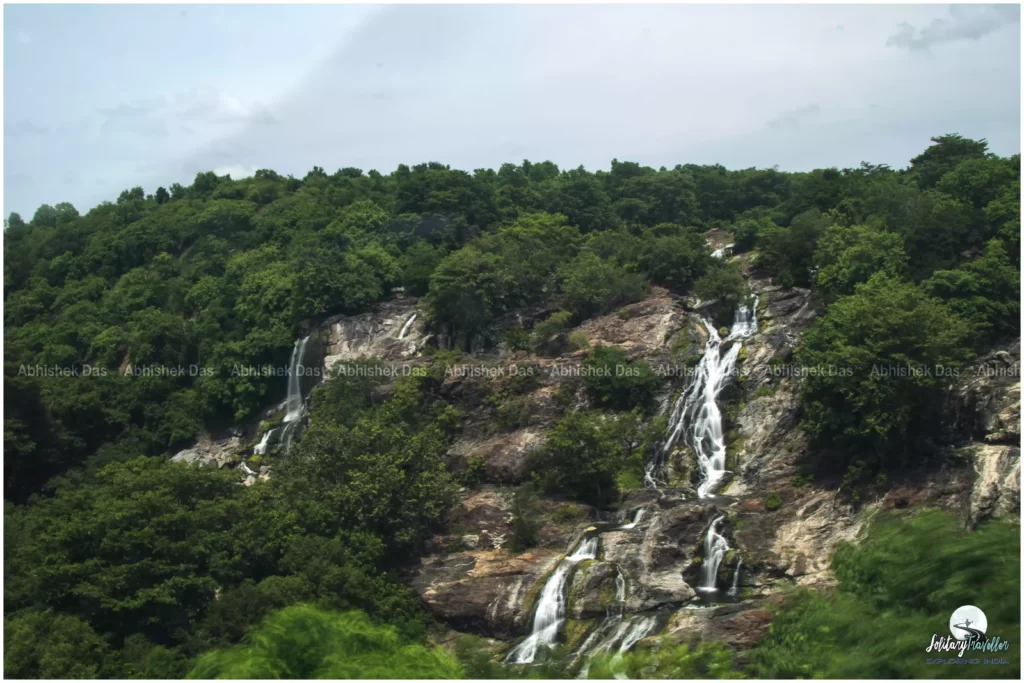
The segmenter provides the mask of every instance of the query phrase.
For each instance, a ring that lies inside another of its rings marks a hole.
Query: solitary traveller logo
[[[927,659],[928,663],[955,664],[1008,663],[1006,659],[993,659],[988,655],[1009,650],[1009,644],[996,635],[987,635],[988,625],[986,616],[980,608],[972,605],[963,605],[953,612],[949,621],[950,636],[933,635],[930,645],[926,648],[926,652],[957,652],[958,659]],[[967,653],[975,653],[987,655],[983,658],[964,658]]]

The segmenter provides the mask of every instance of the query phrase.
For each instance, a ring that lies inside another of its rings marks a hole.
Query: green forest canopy
[[[1019,335],[1020,158],[989,155],[986,143],[946,134],[900,170],[874,165],[798,173],[687,164],[658,170],[614,160],[609,171],[563,170],[546,161],[465,172],[436,163],[400,167],[389,175],[346,168],[330,175],[317,166],[301,180],[262,170],[243,180],[201,172],[190,187],[134,188],[80,216],[72,205],[41,206],[29,222],[12,213],[5,224],[5,618],[6,668],[23,676],[181,676],[209,647],[231,648],[270,612],[305,601],[333,610],[362,610],[412,642],[422,637],[430,623],[399,575],[442,524],[456,485],[444,456],[459,427],[458,411],[438,397],[438,373],[402,380],[390,400],[376,404],[367,390],[335,379],[322,387],[349,410],[315,409],[313,424],[268,485],[239,487],[236,474],[169,464],[167,454],[192,443],[201,431],[249,420],[284,394],[284,378],[232,376],[232,365],[284,365],[298,336],[330,314],[364,312],[399,288],[421,297],[431,326],[445,326],[463,346],[504,312],[538,304],[562,310],[548,327],[560,329],[642,298],[651,284],[737,303],[747,292],[734,266],[709,256],[704,233],[714,227],[733,232],[737,251],[757,251],[757,266],[786,286],[809,287],[823,313],[796,352],[801,363],[961,365],[993,345]],[[803,427],[816,445],[830,448],[840,466],[865,457],[880,468],[930,454],[931,424],[942,414],[945,384],[925,376],[883,383],[859,372],[852,377],[819,377],[805,383]],[[585,499],[605,499],[635,458],[617,444],[579,454],[580,472],[563,472],[543,462],[560,444],[550,444],[538,460],[543,486]],[[628,386],[589,386],[592,407],[643,415],[657,382],[644,374]],[[569,414],[557,433],[611,440],[619,437],[592,417]],[[138,377],[118,372],[127,366],[201,366],[210,373]],[[600,476],[601,490],[587,490],[588,472]],[[606,362],[607,350],[593,349],[588,362]],[[52,376],[45,369],[60,368],[74,376]]]

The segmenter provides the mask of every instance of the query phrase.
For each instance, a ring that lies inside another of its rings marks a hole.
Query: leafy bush
[[[602,653],[592,657],[587,678],[596,679],[628,678],[633,679],[653,678],[678,680],[683,679],[732,679],[743,678],[742,673],[736,669],[731,652],[722,643],[706,642],[697,645],[677,644],[663,638],[654,646],[643,642],[634,650],[624,654]]]
[[[561,298],[577,320],[582,320],[614,310],[618,306],[640,300],[644,295],[644,283],[642,278],[608,262],[601,260],[594,252],[584,251],[560,270],[560,283]]]
[[[783,503],[782,499],[778,493],[772,492],[764,499],[764,506],[767,511],[771,512],[779,509],[782,507]]]
[[[655,374],[648,364],[642,360],[630,361],[621,349],[599,345],[593,349],[583,363],[584,381],[589,398],[596,406],[610,408],[616,410],[630,410],[637,407],[647,411],[653,408],[656,394],[662,383],[662,378]]]
[[[562,492],[586,502],[600,504],[610,501],[617,495],[615,476],[622,467],[624,458],[623,449],[608,437],[608,426],[601,413],[570,412],[554,426],[544,446],[531,457],[530,470],[536,474],[545,490]]]
[[[404,641],[393,627],[375,625],[361,612],[329,612],[310,605],[296,605],[270,615],[250,635],[247,643],[230,649],[209,652],[200,657],[188,678],[193,679],[359,679],[423,678],[442,679],[461,678],[463,671],[457,661],[443,649]]]
[[[560,311],[552,314],[546,319],[534,326],[531,336],[531,345],[536,353],[543,354],[557,355],[561,350],[561,345],[557,344],[555,337],[571,326],[571,314],[566,311]]]
[[[712,268],[695,283],[693,288],[698,297],[703,301],[709,301],[714,300],[718,302],[716,309],[720,321],[731,320],[735,310],[748,296],[748,289],[746,281],[736,265],[731,263],[725,263]]]
[[[570,333],[568,340],[570,347],[575,350],[585,350],[590,348],[590,343],[588,335],[581,330]]]

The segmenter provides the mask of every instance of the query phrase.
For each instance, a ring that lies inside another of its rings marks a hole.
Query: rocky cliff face
[[[596,511],[521,555],[504,550],[437,552],[424,560],[413,582],[429,610],[456,628],[477,624],[472,630],[511,641],[528,632],[532,601],[551,571],[586,526],[599,524],[599,557],[576,567],[568,592],[566,639],[574,647],[599,629],[613,599],[618,575],[626,577],[628,588],[622,610],[627,614],[665,613],[662,632],[679,641],[714,639],[742,648],[752,645],[764,632],[783,589],[792,585],[827,586],[832,583],[828,559],[839,542],[855,541],[870,516],[879,509],[922,504],[959,509],[972,524],[987,516],[1019,515],[1019,379],[1011,370],[1019,360],[1019,343],[983,359],[979,365],[1003,368],[998,372],[971,374],[956,391],[966,451],[973,454],[972,466],[959,466],[955,458],[939,467],[908,473],[881,496],[854,508],[836,496],[837,482],[811,482],[805,470],[810,448],[799,428],[801,378],[785,371],[801,335],[817,316],[808,290],[783,288],[757,275],[741,255],[752,293],[758,296],[759,333],[744,342],[726,417],[729,479],[715,500],[697,500],[687,482],[690,453],[679,446],[672,457],[677,466],[673,489],[626,491],[616,513]],[[589,321],[578,328],[592,343],[614,345],[654,365],[671,366],[701,353],[706,334],[692,303],[657,290],[651,297],[616,314]],[[523,480],[523,460],[532,448],[539,447],[558,413],[551,396],[572,392],[569,380],[544,378],[522,398],[530,408],[528,426],[494,434],[492,417],[483,412],[451,451],[456,462],[481,457],[494,493]],[[736,584],[736,600],[707,604],[698,592],[704,541],[713,517],[725,515],[719,530],[730,546],[719,567],[717,581],[721,588]],[[542,365],[568,362],[583,354],[568,353],[553,359],[517,358]],[[484,524],[462,518],[476,536],[485,537]],[[685,380],[678,380],[662,401],[665,410]],[[646,512],[634,528],[620,529],[642,507]],[[506,581],[494,581],[492,565],[508,572]],[[488,559],[481,569],[459,570],[484,556]]]
[[[989,517],[1020,515],[1020,340],[977,361],[953,387],[953,427],[958,445],[941,465],[901,475],[883,494],[856,508],[836,497],[837,482],[811,481],[805,471],[811,448],[799,429],[801,377],[785,372],[795,347],[817,314],[807,289],[785,289],[759,276],[743,254],[738,258],[757,301],[758,333],[744,340],[735,377],[723,394],[728,472],[716,498],[698,499],[693,488],[693,454],[679,444],[670,455],[669,487],[625,491],[616,509],[600,510],[567,501],[541,499],[539,543],[525,552],[511,551],[513,487],[526,479],[526,460],[563,412],[586,404],[580,379],[551,372],[556,367],[578,364],[586,353],[563,343],[560,354],[544,357],[494,348],[476,351],[472,363],[494,371],[484,376],[451,372],[441,390],[465,411],[464,431],[448,453],[454,468],[480,471],[480,483],[462,490],[461,503],[451,512],[447,533],[435,538],[409,580],[428,610],[452,629],[496,638],[507,647],[529,632],[537,597],[553,570],[585,533],[598,535],[597,557],[576,564],[568,580],[565,637],[572,646],[602,637],[613,615],[657,615],[657,630],[679,641],[714,639],[747,648],[763,634],[782,590],[792,585],[830,585],[829,557],[839,542],[856,540],[866,521],[878,509],[934,504],[961,511],[968,525]],[[695,303],[656,287],[646,299],[571,330],[574,339],[616,347],[670,375],[702,354],[707,334]],[[399,298],[363,315],[333,318],[322,326],[326,370],[343,361],[372,356],[388,361],[415,361],[431,336],[412,298]],[[222,466],[236,463],[252,450],[237,434],[219,441],[207,438],[174,458]],[[699,592],[709,526],[721,516],[717,531],[727,546],[713,581],[720,590],[716,601]],[[661,410],[667,412],[687,379],[677,375],[667,384]],[[510,319],[496,322],[486,337],[496,339]],[[487,400],[499,393],[514,412]],[[524,312],[542,320],[544,311]],[[726,599],[725,589],[735,587],[735,595]],[[512,366],[532,372],[509,372]]]

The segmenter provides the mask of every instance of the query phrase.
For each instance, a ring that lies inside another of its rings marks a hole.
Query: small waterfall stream
[[[254,447],[253,451],[254,455],[262,455],[266,453],[270,440],[277,429],[269,429],[264,434],[260,442]]]
[[[740,577],[740,572],[742,564],[742,558],[739,558],[734,573],[732,584],[727,594],[732,597],[736,597],[738,593],[738,584]]]
[[[409,329],[417,317],[418,313],[413,313],[403,326],[400,331],[397,338],[398,340],[402,340]]]
[[[291,358],[288,373],[288,386],[286,404],[287,411],[282,423],[282,430],[280,441],[283,445],[284,453],[290,451],[294,438],[298,432],[303,414],[304,400],[302,389],[302,377],[305,373],[304,359],[306,350],[310,337],[308,336],[295,342]]]
[[[280,424],[264,433],[260,441],[253,449],[253,455],[265,455],[272,446],[280,445],[280,449],[286,453],[291,449],[295,438],[301,429],[302,421],[305,414],[305,400],[308,383],[305,379],[314,375],[314,370],[309,364],[310,351],[317,346],[316,340],[311,344],[312,334],[295,341],[291,355],[287,375],[287,393],[283,406],[286,412]]]
[[[712,592],[717,591],[717,575],[720,564],[726,553],[730,548],[728,542],[718,531],[718,526],[725,516],[721,515],[713,520],[706,534],[704,545],[704,556],[701,569],[701,584],[696,590],[703,592]]]
[[[632,521],[617,528],[623,530],[627,530],[635,528],[644,516],[646,512],[646,508],[638,508],[635,513]]]
[[[572,571],[580,561],[597,558],[598,536],[594,535],[582,539],[571,554],[560,561],[542,589],[537,601],[531,634],[523,641],[509,652],[505,662],[513,664],[528,664],[533,662],[539,648],[554,644],[561,626],[565,619],[568,596],[567,591],[567,580]]]

